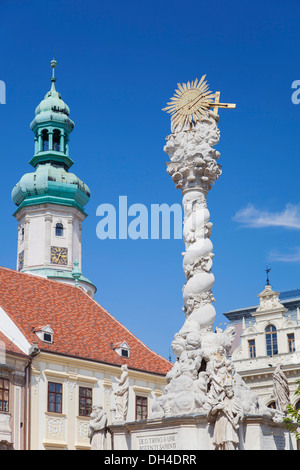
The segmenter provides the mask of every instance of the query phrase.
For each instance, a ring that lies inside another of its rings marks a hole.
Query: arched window
[[[267,407],[272,409],[276,409],[276,405],[275,401],[270,402],[267,406]]]
[[[60,151],[60,131],[56,129],[55,129],[53,133],[53,150],[58,151]]]
[[[49,137],[48,130],[44,129],[42,132],[42,151],[46,151],[49,150]]]
[[[277,334],[276,326],[272,325],[268,325],[265,330],[266,340],[266,350],[267,356],[272,356],[278,354]]]
[[[64,231],[63,224],[61,223],[57,223],[55,229],[55,235],[58,236],[63,236],[63,229]]]

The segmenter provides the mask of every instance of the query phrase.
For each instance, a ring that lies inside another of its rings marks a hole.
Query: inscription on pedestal
[[[137,437],[137,450],[173,450],[178,449],[177,434],[165,434],[161,435],[149,435],[141,437]]]
[[[262,450],[285,450],[285,436],[283,435],[269,434],[265,434],[263,435],[262,444]]]

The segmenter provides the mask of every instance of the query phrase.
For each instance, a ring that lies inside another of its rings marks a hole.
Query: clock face
[[[68,263],[68,249],[63,247],[56,247],[52,246],[51,249],[51,263],[61,265],[67,265]]]
[[[24,249],[23,251],[19,253],[19,271],[23,269],[24,265]]]

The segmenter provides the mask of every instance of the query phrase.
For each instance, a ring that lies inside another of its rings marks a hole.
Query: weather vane
[[[269,283],[269,273],[271,270],[272,269],[267,267],[269,266],[266,266],[267,281],[267,285],[271,285]]]
[[[205,80],[206,75],[203,75],[200,80],[196,79],[195,81],[180,84],[180,83],[177,84],[178,88],[171,100],[163,110],[171,114],[171,118],[175,126],[179,124],[183,126],[189,124],[190,128],[192,123],[203,120],[207,112],[210,108],[214,108],[213,110],[215,114],[218,114],[218,108],[228,108],[232,109],[236,108],[236,104],[228,103],[219,103],[220,95],[220,91],[214,94],[210,91],[207,83]]]

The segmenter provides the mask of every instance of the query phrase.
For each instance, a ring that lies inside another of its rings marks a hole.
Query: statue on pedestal
[[[280,412],[285,414],[287,411],[287,406],[290,405],[290,392],[288,382],[286,377],[282,369],[284,367],[280,363],[276,368],[273,374],[273,387],[275,398],[276,409]]]
[[[91,450],[106,450],[106,435],[107,417],[103,407],[99,405],[100,406],[92,406],[92,412],[90,418],[88,436],[90,438]]]
[[[210,412],[211,415],[216,414],[216,420],[214,426],[214,436],[213,443],[217,450],[238,450],[239,439],[238,432],[239,422],[243,419],[244,415],[240,400],[235,398],[234,389],[230,386],[224,386],[224,398],[213,406]]]
[[[171,160],[167,164],[167,171],[176,186],[182,193],[182,203],[184,211],[183,234],[185,249],[183,256],[183,269],[186,279],[183,289],[183,310],[185,317],[184,325],[175,335],[172,345],[173,352],[177,359],[173,367],[166,377],[167,383],[164,393],[154,405],[154,416],[161,417],[199,413],[217,417],[216,434],[220,435],[221,424],[225,419],[225,411],[230,408],[233,418],[226,417],[227,423],[226,428],[231,429],[231,439],[226,440],[236,446],[236,420],[241,420],[244,412],[248,412],[256,407],[256,399],[245,383],[236,373],[232,362],[228,357],[234,336],[234,328],[230,327],[223,331],[219,328],[213,331],[213,324],[217,313],[212,304],[215,300],[212,291],[215,279],[212,270],[214,254],[211,240],[212,224],[207,206],[207,196],[212,187],[222,174],[221,166],[218,162],[220,154],[214,147],[220,140],[218,108],[234,108],[235,104],[219,103],[220,93],[211,94],[203,77],[199,80],[185,84],[178,84],[178,88],[165,110],[172,114],[171,125],[171,134],[166,139],[164,150]],[[221,444],[221,439],[217,437],[218,447],[226,447],[230,444]]]
[[[128,409],[129,384],[128,370],[127,365],[122,365],[121,369],[122,371],[120,379],[115,378],[118,383],[118,387],[116,393],[116,411],[115,420],[126,421]]]

